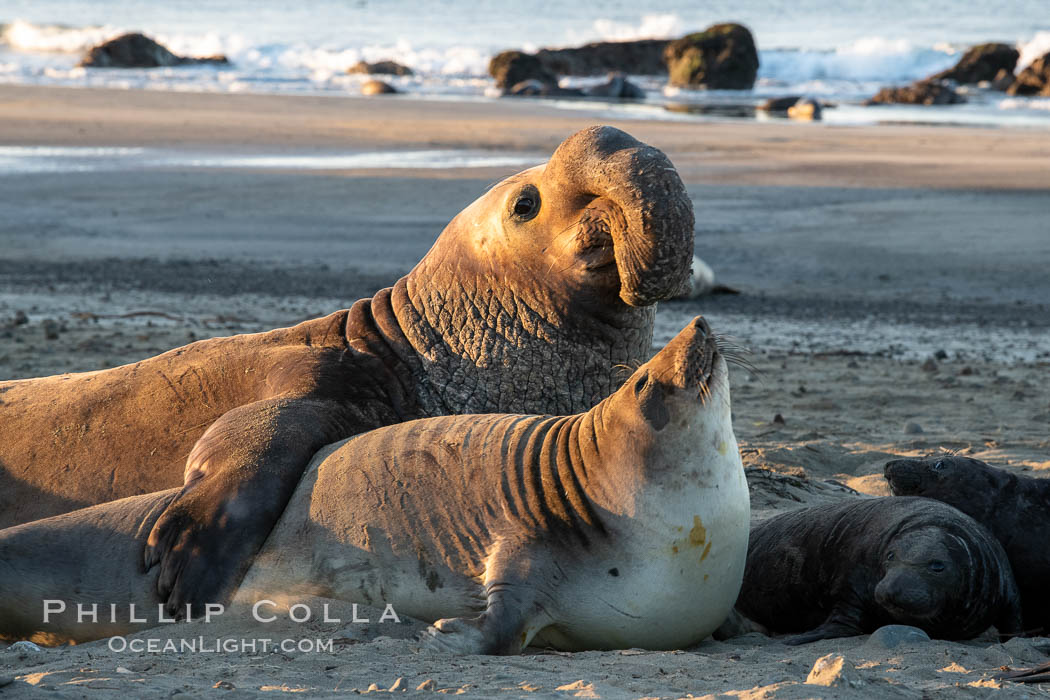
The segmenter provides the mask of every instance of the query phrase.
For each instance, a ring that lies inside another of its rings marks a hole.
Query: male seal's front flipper
[[[320,448],[357,431],[347,410],[334,401],[305,398],[279,398],[260,401],[229,411],[211,426],[194,447],[187,461],[185,485],[176,500],[169,505],[150,533],[144,555],[145,570],[160,564],[157,589],[172,616],[182,613],[188,603],[197,608],[209,603],[227,603],[284,509],[308,462]]]
[[[545,575],[546,567],[535,560],[545,557],[544,553],[501,546],[499,552],[490,563],[485,574],[487,605],[485,611],[473,618],[462,617],[438,620],[422,634],[422,641],[430,650],[467,655],[515,655],[520,653],[536,633],[551,623],[552,619],[540,602],[543,592],[549,592],[551,577]]]

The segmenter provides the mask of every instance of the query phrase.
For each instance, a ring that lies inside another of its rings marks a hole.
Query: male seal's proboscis
[[[884,473],[894,495],[932,498],[948,504],[965,513],[987,528],[1002,544],[1010,560],[1021,596],[1026,634],[1043,636],[1050,633],[1050,479],[1038,478],[994,467],[979,460],[957,455],[941,454],[918,459],[893,460],[885,465]]]
[[[703,640],[723,621],[738,596],[747,550],[750,498],[731,422],[727,362],[703,319],[697,318],[610,397],[585,413],[561,417],[495,414],[430,418],[382,428],[334,445],[317,456],[241,585],[234,603],[312,595],[379,606],[390,604],[399,613],[434,623],[423,639],[435,648],[461,653],[514,654],[533,641],[562,649],[677,648]],[[0,531],[0,637],[76,642],[133,630],[132,624],[77,623],[76,603],[132,604],[156,618],[156,572],[139,573],[134,565],[142,538],[177,491],[171,490],[101,505]],[[69,609],[42,625],[43,599],[65,600]]]
[[[145,546],[145,566],[159,568],[157,586],[172,611],[228,598],[281,513],[309,461],[323,446],[378,427],[426,417],[487,412],[563,414],[586,410],[617,388],[621,365],[635,366],[650,354],[655,302],[676,295],[687,283],[693,243],[693,211],[681,180],[664,154],[611,127],[591,127],[566,139],[547,163],[504,180],[456,216],[417,267],[393,286],[344,310],[285,329],[198,342],[137,363],[102,371],[0,383],[0,528],[134,495],[182,487],[156,520]]]
[[[736,608],[740,613],[774,633],[795,633],[784,642],[794,644],[870,633],[884,624],[915,625],[937,639],[970,639],[994,625],[1004,638],[1021,632],[1020,598],[1007,556],[999,542],[970,517],[943,503],[923,498],[856,499],[784,513],[756,524],[751,531],[746,572]]]

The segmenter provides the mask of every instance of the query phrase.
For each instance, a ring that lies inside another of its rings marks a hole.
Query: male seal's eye
[[[931,571],[939,573],[945,570],[945,566],[943,562],[938,561],[934,561],[929,564],[929,568]]]
[[[533,218],[538,212],[540,205],[539,193],[533,187],[528,187],[518,194],[512,205],[512,212],[515,217],[521,220],[527,220]]]

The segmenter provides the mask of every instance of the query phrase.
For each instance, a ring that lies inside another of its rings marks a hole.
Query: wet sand
[[[485,103],[160,93],[0,87],[0,146],[142,147],[183,153],[288,155],[466,148],[525,154],[547,153],[576,128],[609,122],[667,151],[687,182],[697,214],[696,251],[740,294],[660,305],[657,346],[698,313],[752,349],[759,376],[733,370],[734,422],[746,465],[796,476],[811,486],[775,508],[815,503],[827,478],[872,495],[885,492],[880,468],[887,458],[949,448],[1034,475],[1050,474],[1050,241],[1047,218],[1050,207],[1050,145],[1045,132],[890,126],[876,128],[789,124],[611,121],[598,109],[568,111],[534,103]],[[345,307],[408,272],[450,218],[493,182],[518,168],[385,169],[205,168],[185,165],[0,175],[0,380],[99,368],[130,362],[200,338],[279,327]],[[677,652],[555,654],[539,652],[519,659],[451,658],[416,653],[409,624],[396,630],[287,627],[285,636],[345,639],[330,653],[117,654],[101,643],[34,653],[0,649],[0,677],[15,678],[0,694],[50,687],[56,696],[170,696],[175,690],[195,695],[225,680],[247,697],[279,690],[328,695],[433,680],[435,689],[484,696],[676,697],[734,692],[736,697],[986,697],[1000,666],[1021,667],[1045,660],[1050,640],[929,642],[904,649],[876,649],[864,637],[793,648],[754,635]],[[803,684],[816,658],[835,651],[857,667],[854,685],[825,688]],[[141,637],[270,636],[229,623],[144,633]],[[1007,684],[1001,692],[1011,696],[1033,690]]]

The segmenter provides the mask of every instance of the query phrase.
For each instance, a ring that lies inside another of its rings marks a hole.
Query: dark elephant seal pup
[[[514,654],[533,641],[567,650],[642,647],[656,649],[678,648],[703,640],[725,619],[737,597],[746,557],[749,516],[748,490],[731,423],[727,364],[706,324],[698,317],[618,390],[587,413],[561,417],[496,414],[432,418],[381,428],[332,447],[316,458],[238,590],[236,602],[320,596],[376,606],[392,605],[398,614],[435,622],[425,639],[432,647],[459,653]],[[156,608],[155,573],[136,572],[137,542],[175,491],[126,499],[0,531],[0,635],[55,642],[85,640],[129,631],[131,624],[79,624],[73,614],[77,603],[135,603],[139,611]],[[41,625],[42,599],[66,600],[68,611]]]
[[[158,587],[173,609],[226,600],[277,520],[308,463],[321,447],[381,426],[432,416],[490,412],[564,414],[586,410],[617,388],[621,366],[635,366],[650,355],[655,302],[675,295],[687,281],[693,242],[693,209],[681,180],[664,154],[611,127],[590,127],[566,139],[547,163],[504,180],[454,218],[418,266],[393,286],[342,311],[286,329],[202,341],[132,364],[103,371],[0,383],[0,528],[138,494],[183,487],[154,525],[144,553],[146,566],[159,566]]]
[[[795,633],[785,643],[800,644],[825,639],[866,634],[886,624],[904,624],[921,628],[934,638],[965,639],[974,637],[994,625],[1002,636],[1017,633],[1021,630],[1020,600],[1009,563],[999,542],[974,520],[945,504],[923,498],[880,498],[855,500],[792,511],[756,524],[751,530],[746,572],[736,610],[774,633]]]
[[[893,493],[899,496],[922,496],[946,503],[965,513],[987,528],[1002,544],[1010,560],[1022,599],[1026,634],[1045,634],[1050,628],[1050,480],[1031,477],[994,467],[975,459],[945,454],[921,459],[901,459],[887,463],[884,472]]]

